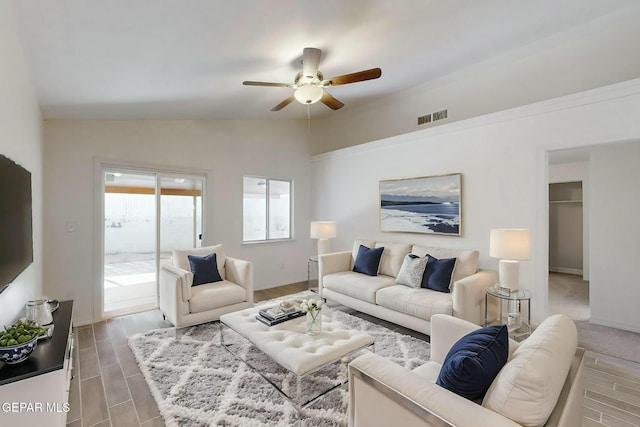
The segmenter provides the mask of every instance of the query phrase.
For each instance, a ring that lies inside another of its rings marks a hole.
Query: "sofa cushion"
[[[544,320],[528,339],[523,341],[500,372],[485,395],[482,405],[524,426],[541,426],[545,424],[555,406],[569,371],[577,346],[577,332],[574,322],[565,315],[553,315]]]
[[[430,255],[427,255],[427,262],[421,282],[421,287],[430,289],[441,292],[449,293],[451,288],[453,272],[456,264],[457,258],[448,258],[438,259]]]
[[[384,248],[376,248],[374,249],[361,245],[354,262],[353,272],[362,273],[371,276],[377,276],[380,267],[380,263]]]
[[[323,277],[323,287],[332,291],[374,304],[376,303],[376,295],[377,291],[390,286],[395,286],[395,278],[383,275],[375,276],[367,276],[360,273],[349,271],[345,272],[341,272],[329,274]],[[406,289],[410,289],[404,286],[401,286]]]
[[[189,301],[189,308],[191,313],[201,312],[246,301],[246,290],[240,286],[231,282],[225,280],[220,282],[210,283],[191,288],[191,298]]]
[[[415,288],[421,287],[422,279],[425,272],[425,268],[427,264],[428,258],[420,257],[413,254],[407,254],[405,257],[395,282],[396,284],[408,286]]]
[[[224,249],[222,244],[219,245],[196,248],[181,250],[172,250],[172,258],[173,266],[180,268],[187,271],[190,271],[190,264],[188,259],[188,255],[205,256],[216,252],[216,259],[219,273],[222,279],[226,279],[225,262],[226,258]]]
[[[425,320],[430,321],[432,315],[437,314],[445,314],[452,315],[453,310],[452,295],[438,292],[429,289],[417,288],[418,289],[400,285],[382,288],[375,295],[375,302],[380,306]]]
[[[208,283],[223,281],[218,271],[216,257],[216,253],[212,253],[203,257],[192,255],[188,255],[190,266],[190,270],[193,274],[192,286],[196,286]]]
[[[485,394],[496,376],[507,360],[509,343],[508,338],[508,333],[506,325],[498,325],[478,329],[464,336],[452,346],[444,360],[436,384],[441,386],[461,396],[471,400],[482,398]]]
[[[375,244],[376,248],[384,247],[384,251],[381,260],[379,272],[382,274],[389,276],[397,277],[405,256],[411,252],[411,245],[402,243],[391,243],[379,242]]]
[[[414,245],[411,252],[419,256],[425,256],[429,254],[439,259],[446,258],[457,258],[455,269],[454,269],[452,281],[455,282],[476,273],[478,270],[479,251],[440,248],[434,247],[426,247],[418,245]]]

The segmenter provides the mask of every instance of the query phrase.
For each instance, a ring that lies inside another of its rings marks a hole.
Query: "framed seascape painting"
[[[456,236],[462,236],[462,174],[451,174],[447,175],[388,180],[381,180],[379,184],[380,204],[380,231],[391,232],[429,233]]]

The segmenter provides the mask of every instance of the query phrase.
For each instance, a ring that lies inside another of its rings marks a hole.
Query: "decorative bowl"
[[[36,336],[30,340],[26,342],[11,346],[0,347],[0,361],[4,362],[7,364],[17,364],[22,362],[26,360],[31,354],[36,347],[38,340],[38,336]]]

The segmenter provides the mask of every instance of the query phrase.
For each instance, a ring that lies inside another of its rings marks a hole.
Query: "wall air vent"
[[[434,122],[440,120],[447,118],[447,109],[432,113],[433,119]]]
[[[447,118],[448,114],[448,110],[444,109],[444,110],[439,111],[418,117],[418,125],[422,125],[426,124]]]
[[[431,114],[426,114],[428,115],[419,116],[418,119],[418,125],[421,125],[432,122],[432,118]]]

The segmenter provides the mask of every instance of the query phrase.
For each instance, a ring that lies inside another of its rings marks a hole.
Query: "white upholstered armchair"
[[[431,360],[423,365],[411,370],[372,353],[358,357],[349,364],[349,427],[381,427],[401,423],[405,427],[466,427],[488,426],[495,427],[543,426],[548,427],[578,427],[582,425],[583,400],[584,391],[582,369],[585,350],[577,347],[577,334],[574,323],[567,317],[560,315],[552,316],[543,321],[530,337],[521,343],[509,339],[509,359],[493,382],[481,404],[466,399],[440,386],[435,383],[447,353],[456,341],[479,326],[454,317],[439,314],[432,317]]]
[[[216,320],[223,314],[244,309],[253,306],[253,266],[251,262],[225,256],[222,244],[219,245],[185,250],[176,250],[172,252],[172,259],[173,265],[164,265],[160,266],[159,289],[159,298],[160,310],[166,318],[177,327],[184,327]],[[216,253],[217,267],[221,280],[192,287],[194,276],[191,271],[188,256],[193,255],[200,257],[205,256]]]

